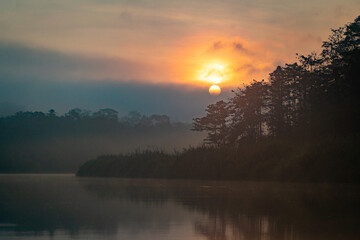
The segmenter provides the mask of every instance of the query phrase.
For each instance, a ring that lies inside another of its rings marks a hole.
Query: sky
[[[268,73],[274,70],[276,66],[296,61],[296,53],[306,54],[320,49],[322,43],[330,33],[330,28],[336,28],[354,20],[360,12],[360,0],[305,0],[301,1],[281,0],[226,0],[222,1],[206,0],[165,0],[129,0],[125,1],[105,0],[11,0],[0,0],[0,115],[9,114],[16,110],[37,110],[46,111],[53,108],[61,114],[74,107],[92,110],[108,107],[114,108],[122,114],[134,110],[149,114],[155,113],[170,115],[174,120],[188,121],[203,114],[206,106],[219,100],[231,98],[231,90],[255,80],[268,79]],[[215,96],[208,94],[208,88],[215,83],[223,90],[220,95]]]

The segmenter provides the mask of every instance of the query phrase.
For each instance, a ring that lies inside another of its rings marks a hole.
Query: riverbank
[[[228,146],[219,148],[213,147],[202,147],[185,149],[184,151],[171,154],[159,151],[149,151],[137,152],[126,155],[105,155],[89,161],[82,165],[75,175],[81,177],[109,177],[132,178],[152,178],[185,179],[230,180],[280,181],[317,182],[331,182],[360,183],[360,154],[358,138],[346,138],[338,139],[327,139],[307,141],[293,141],[268,139],[255,144],[244,144],[238,147]]]

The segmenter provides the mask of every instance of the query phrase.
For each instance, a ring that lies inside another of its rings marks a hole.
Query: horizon
[[[257,1],[236,2],[232,1],[218,2],[191,1],[184,4],[173,1],[161,2],[133,1],[63,1],[54,3],[38,0],[29,4],[25,1],[0,1],[0,28],[2,32],[0,40],[0,115],[10,114],[16,110],[45,111],[53,108],[61,114],[74,107],[92,110],[109,107],[124,114],[130,111],[137,111],[147,114],[155,113],[168,115],[175,120],[189,122],[193,118],[203,114],[206,106],[219,100],[226,100],[233,95],[230,91],[249,83],[253,80],[268,79],[268,74],[278,66],[296,61],[296,53],[305,54],[318,50],[333,28],[340,27],[354,19],[360,6],[359,1],[347,0],[340,4],[336,1],[325,1],[297,2],[270,1],[265,3]],[[220,95],[215,96],[208,93],[209,86],[218,84],[222,91]],[[7,109],[13,109],[11,113],[5,113]]]
[[[0,239],[5,240],[63,239],[68,240],[108,239],[207,240],[318,240],[359,239],[360,204],[360,0],[306,0],[302,1],[280,0],[102,0],[0,0]]]

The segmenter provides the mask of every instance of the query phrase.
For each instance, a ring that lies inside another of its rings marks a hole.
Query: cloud
[[[47,111],[52,108],[61,114],[72,108],[77,107],[94,111],[101,108],[110,107],[115,109],[124,114],[132,110],[136,110],[146,114],[160,113],[170,115],[173,119],[190,122],[193,117],[201,116],[206,106],[222,97],[227,98],[226,92],[215,98],[209,95],[207,89],[190,89],[186,86],[171,84],[158,84],[150,83],[145,79],[138,79],[132,82],[132,76],[140,76],[138,72],[149,74],[150,70],[146,65],[121,59],[91,58],[73,55],[69,55],[51,51],[12,44],[0,43],[0,103],[4,103],[0,108],[6,114],[17,109],[36,110]]]
[[[248,76],[252,76],[250,75],[256,74],[262,71],[263,70],[257,67],[252,64],[248,63],[249,64],[244,64],[239,67],[236,69],[234,70],[237,72],[242,71],[240,72],[244,72],[245,71]]]
[[[213,42],[209,49],[210,51],[227,50],[234,50],[238,51],[242,53],[250,53],[250,52],[246,47],[245,49],[244,44],[238,41],[234,41],[227,39],[223,40],[220,40]]]
[[[17,44],[12,44],[0,42],[0,73],[4,76],[20,79],[33,78],[45,80],[88,80],[121,79],[125,81],[137,80],[143,76],[151,76],[154,68],[148,64],[122,59],[121,58],[87,57],[79,55],[72,55],[44,49],[30,47]]]
[[[210,50],[214,51],[222,49],[227,46],[221,41],[217,41],[215,42],[214,42],[210,48]]]
[[[233,48],[238,51],[243,52],[248,52],[247,49],[245,49],[242,43],[238,42],[234,42],[233,44]]]

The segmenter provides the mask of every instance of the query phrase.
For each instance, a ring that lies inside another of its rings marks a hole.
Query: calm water
[[[188,240],[198,239],[221,240],[269,240],[360,239],[360,187],[347,185],[299,184],[240,182],[226,182],[179,180],[148,180],[77,178],[72,175],[0,175],[0,239],[92,239],[171,240],[175,239]]]

